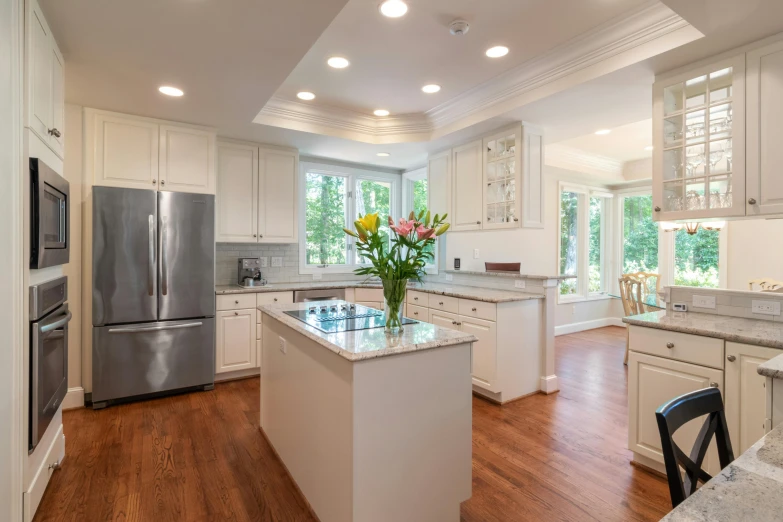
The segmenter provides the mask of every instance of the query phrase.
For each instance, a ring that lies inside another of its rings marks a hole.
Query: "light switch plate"
[[[752,312],[756,314],[780,316],[781,314],[780,302],[775,301],[759,300],[752,300]]]
[[[473,250],[473,255],[474,259],[479,259],[479,248],[478,250],[477,248]]]
[[[453,281],[453,275],[451,274],[446,274],[445,276],[445,280],[448,281]]]
[[[282,257],[272,257],[271,260],[271,266],[274,267],[282,267]]]
[[[261,268],[265,268],[268,267],[268,257],[261,257],[260,260],[260,266]]]
[[[709,309],[716,309],[716,296],[705,296],[693,295],[692,302],[692,306],[695,307]]]
[[[524,289],[525,287],[525,281],[521,280],[517,280],[516,282],[515,280],[515,288]]]
[[[279,338],[279,348],[282,353],[285,354],[287,353],[287,341],[281,335]]]

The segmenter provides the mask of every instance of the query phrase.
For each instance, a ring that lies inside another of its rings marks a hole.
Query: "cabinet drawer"
[[[630,350],[666,358],[720,369],[724,369],[724,341],[720,339],[663,330],[634,326],[630,326],[629,336]]]
[[[256,294],[256,305],[259,306],[271,304],[288,304],[293,303],[293,292],[264,292]]]
[[[362,302],[383,302],[383,293],[382,289],[356,288],[354,295],[355,300],[357,303]]]
[[[409,304],[425,307],[428,307],[428,302],[429,294],[424,293],[419,291],[409,290],[407,293],[407,297],[406,299]]]
[[[409,303],[407,306],[407,312],[406,316],[412,319],[421,321],[428,322],[429,318],[429,312],[427,308],[421,306],[415,305]]]
[[[488,320],[491,321],[496,321],[497,314],[496,305],[497,304],[464,299],[459,299],[459,315]]]
[[[454,313],[459,313],[459,299],[457,298],[433,294],[430,294],[428,300],[429,308]]]
[[[253,294],[228,294],[226,295],[220,295],[216,296],[216,307],[217,311],[247,309],[256,309],[256,296]]]

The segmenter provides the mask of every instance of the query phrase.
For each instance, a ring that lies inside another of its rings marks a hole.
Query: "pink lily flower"
[[[407,237],[414,230],[415,226],[415,222],[406,220],[401,217],[397,226],[391,226],[390,228],[400,236]]]
[[[435,229],[431,228],[426,228],[422,226],[420,226],[417,230],[417,235],[419,240],[425,240],[430,238],[434,235],[435,231]]]

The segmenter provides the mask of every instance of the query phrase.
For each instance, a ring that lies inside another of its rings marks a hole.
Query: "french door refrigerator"
[[[92,400],[94,408],[106,407],[108,401],[194,387],[212,388],[214,381],[215,356],[214,231],[214,196],[210,195],[103,187],[93,187],[93,242],[92,265],[93,298],[92,367],[93,381]]]

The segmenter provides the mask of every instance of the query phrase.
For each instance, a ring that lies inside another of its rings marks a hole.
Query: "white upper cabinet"
[[[160,147],[159,176],[160,190],[195,193],[214,194],[216,181],[215,166],[215,158],[216,136],[214,132],[178,126],[160,125]]]
[[[447,150],[429,157],[427,170],[428,182],[428,209],[431,211],[433,218],[435,214],[443,215],[451,212],[451,150]]]
[[[747,215],[758,215],[783,214],[783,176],[780,169],[783,164],[783,148],[781,144],[783,137],[783,41],[747,53],[747,198],[746,203]]]
[[[450,221],[454,231],[480,229],[482,225],[483,206],[482,201],[482,165],[483,161],[482,150],[482,141],[478,140],[453,149],[452,154],[452,170],[453,174],[452,181],[452,211]]]
[[[258,226],[259,242],[272,243],[297,243],[297,188],[298,154],[294,151],[260,148],[259,153]]]
[[[692,68],[686,72],[659,79],[654,83],[653,124],[653,191],[654,217],[657,221],[745,216],[745,54],[740,55]]]
[[[258,148],[254,146],[224,142],[218,142],[218,168],[216,205],[217,221],[216,242],[257,242]]]
[[[85,108],[85,167],[88,177],[94,185],[210,194],[214,194],[216,189],[216,135],[212,131],[152,119]]]
[[[27,126],[62,159],[63,156],[64,108],[64,60],[37,1],[28,0],[26,12],[26,76],[28,108]]]

